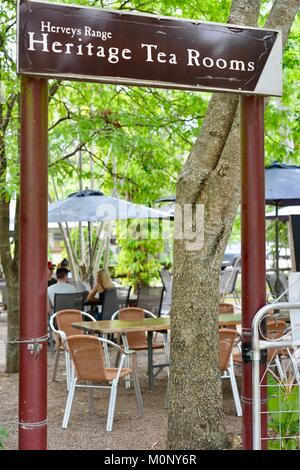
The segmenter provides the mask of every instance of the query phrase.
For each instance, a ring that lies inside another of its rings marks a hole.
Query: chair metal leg
[[[131,383],[130,374],[125,377],[125,388],[128,389],[131,387]],[[130,358],[127,356],[126,355],[125,362],[125,366],[126,368],[130,368]]]
[[[230,380],[231,384],[232,391],[236,409],[237,415],[238,417],[242,416],[242,409],[239,394],[238,390],[235,376],[233,366],[234,365],[230,364],[228,370]]]
[[[279,357],[277,353],[275,355],[275,364],[277,368],[278,373],[280,378],[283,383],[286,381],[286,375],[282,367],[282,365]]]
[[[66,404],[64,415],[63,419],[62,428],[66,429],[68,424],[69,419],[74,395],[76,383],[76,379],[75,379],[71,381]]]
[[[53,334],[53,332],[49,326],[48,324],[49,343],[50,349],[52,355],[54,354],[55,350],[55,342]]]
[[[115,378],[112,382],[111,389],[110,399],[109,404],[108,414],[106,430],[107,431],[109,432],[112,431],[114,415],[115,411],[115,407],[117,392],[117,383]]]
[[[144,412],[143,402],[142,397],[139,382],[135,368],[133,368],[132,371],[133,380],[134,386],[137,402],[139,414],[142,418],[144,414]]]
[[[130,348],[129,347],[127,339],[126,334],[123,334],[121,335],[123,344],[125,351],[129,351]],[[129,389],[131,385],[130,376],[131,375],[127,375],[125,378],[125,388],[128,389]],[[130,358],[131,357],[127,356],[125,358],[125,366],[126,368],[130,368]]]
[[[72,362],[69,354],[68,351],[65,350],[65,356],[66,374],[66,379],[67,389],[68,391],[70,387],[70,383],[72,379]]]
[[[69,390],[70,383],[71,377],[71,363],[69,353],[66,351],[64,351],[65,356],[66,372],[66,376],[67,390]],[[55,381],[56,379],[57,370],[59,361],[60,354],[60,350],[58,348],[56,351],[54,366],[52,377],[52,381]]]

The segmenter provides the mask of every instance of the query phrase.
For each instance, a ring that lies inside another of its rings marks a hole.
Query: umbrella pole
[[[90,279],[90,283],[91,289],[93,286],[93,279],[92,262],[92,244],[91,227],[91,223],[89,220],[88,225],[88,236],[89,254],[89,267]]]

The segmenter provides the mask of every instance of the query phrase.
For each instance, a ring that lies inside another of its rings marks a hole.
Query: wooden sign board
[[[77,6],[63,5],[30,0],[20,0],[18,11],[18,73],[35,76],[42,76],[72,80],[79,80],[204,91],[225,91],[229,92],[280,96],[282,92],[281,63],[281,32],[249,27],[215,23],[206,23],[193,20],[147,15]]]

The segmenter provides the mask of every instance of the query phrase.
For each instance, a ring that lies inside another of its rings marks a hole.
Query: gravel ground
[[[162,371],[156,379],[154,391],[149,391],[146,370],[146,356],[138,356],[138,372],[145,409],[143,418],[138,417],[134,392],[132,388],[126,390],[122,380],[119,384],[114,423],[112,432],[105,432],[109,390],[98,390],[94,391],[95,401],[95,414],[90,414],[88,409],[87,390],[77,390],[74,399],[68,428],[64,431],[61,426],[66,397],[66,392],[63,355],[61,359],[56,382],[51,381],[54,357],[49,351],[48,358],[48,448],[76,450],[84,449],[125,450],[165,450],[167,429],[167,411],[164,406],[167,383],[166,371]],[[18,395],[18,374],[4,374],[4,368],[5,360],[6,314],[0,313],[0,425],[4,426],[9,434],[5,441],[6,449],[17,449]],[[236,418],[229,380],[225,380],[223,384],[225,422],[231,448],[237,449],[241,447],[241,418]]]

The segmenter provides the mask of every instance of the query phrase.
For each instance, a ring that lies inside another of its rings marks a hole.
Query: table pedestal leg
[[[153,349],[152,347],[153,333],[152,331],[148,331],[147,339],[148,341],[148,373],[149,389],[152,390],[153,390],[154,386],[153,367]]]

